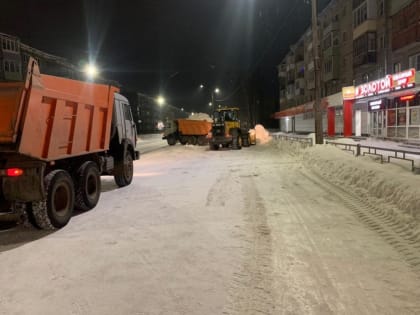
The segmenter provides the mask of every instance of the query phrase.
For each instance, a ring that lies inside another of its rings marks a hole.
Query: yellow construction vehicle
[[[230,147],[233,149],[241,149],[242,146],[247,147],[251,144],[255,144],[255,137],[251,137],[249,130],[245,128],[241,127],[241,123],[239,117],[239,108],[233,107],[225,107],[216,109],[213,114],[213,122],[211,131],[209,134],[209,145],[211,150],[218,150],[221,144],[224,147]]]

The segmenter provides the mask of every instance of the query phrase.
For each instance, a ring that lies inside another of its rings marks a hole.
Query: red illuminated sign
[[[405,71],[397,73],[392,75],[388,75],[383,78],[360,85],[355,87],[355,93],[354,97],[356,99],[370,96],[388,92],[392,90],[398,90],[413,87],[415,83],[415,76],[416,72],[415,69],[410,69]]]
[[[415,97],[415,95],[406,95],[408,96],[404,96],[400,97],[400,100],[403,101],[413,100]]]
[[[415,80],[415,73],[416,73],[415,69],[409,69],[409,70],[398,73],[392,75],[393,81],[393,85],[394,89],[398,90],[399,89],[414,86]]]

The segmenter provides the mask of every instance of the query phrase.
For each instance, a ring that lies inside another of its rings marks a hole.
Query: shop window
[[[411,108],[410,110],[409,117],[410,121],[410,125],[420,125],[420,108]]]
[[[394,109],[390,110],[388,110],[388,121],[387,125],[390,126],[395,126],[396,118],[396,113]]]
[[[398,126],[405,126],[406,124],[406,109],[404,108],[400,108],[397,110],[398,120]]]

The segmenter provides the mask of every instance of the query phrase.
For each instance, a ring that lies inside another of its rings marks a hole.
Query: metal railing
[[[411,163],[411,171],[417,174],[420,174],[420,167],[415,166],[415,159],[406,155],[412,155],[416,156],[420,161],[420,152],[396,149],[387,148],[372,146],[357,144],[349,144],[337,142],[327,141],[325,143],[337,146],[341,146],[343,150],[349,151],[353,152],[353,155],[358,156],[372,155],[379,156],[381,160],[381,164],[385,162],[390,163],[392,159],[396,159],[408,161]],[[386,154],[388,152],[394,153],[392,155]]]
[[[288,141],[297,142],[303,147],[312,146],[313,144],[313,139],[311,138],[300,136],[293,135],[277,134],[273,134],[272,137],[277,140],[284,140]]]

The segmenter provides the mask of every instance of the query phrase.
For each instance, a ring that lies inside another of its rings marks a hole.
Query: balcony
[[[334,31],[340,30],[339,29],[339,25],[338,21],[334,21],[329,24],[329,25],[324,28],[322,34],[323,32],[323,37],[324,37],[328,34]]]
[[[365,33],[370,32],[376,32],[377,28],[377,21],[375,20],[367,20],[361,24],[354,29],[353,32],[353,40],[357,39],[359,37]]]
[[[310,71],[314,70],[314,62],[312,59],[312,61],[308,63],[307,68],[308,71]]]
[[[311,79],[313,80],[307,80],[306,83],[306,88],[309,90],[311,90],[315,89],[315,80]]]
[[[367,64],[372,64],[376,63],[377,59],[376,52],[366,52],[364,53],[353,57],[353,66],[359,66]]]

